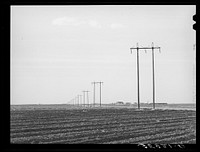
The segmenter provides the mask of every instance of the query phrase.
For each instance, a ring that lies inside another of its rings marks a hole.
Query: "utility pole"
[[[88,92],[90,91],[83,91],[84,95],[84,106],[85,104],[85,93],[87,93],[87,104],[89,107],[89,101]]]
[[[93,90],[94,88],[93,93],[93,105],[95,108],[95,84],[98,82],[92,82],[92,83],[94,86]]]
[[[103,84],[103,82],[99,81],[101,82],[95,82],[98,83],[100,84],[100,108],[101,106],[101,84]]]
[[[77,96],[75,96],[76,106],[78,104],[77,100]]]
[[[81,91],[83,92],[83,105],[85,108],[85,91]]]
[[[137,45],[137,48],[130,48],[133,49],[137,49],[137,55],[138,53],[139,48],[140,49],[145,50],[145,51],[149,49],[152,50],[152,69],[153,73],[152,71],[153,75],[153,109],[155,109],[155,71],[154,56],[154,51],[155,49],[159,49],[160,52],[160,47],[154,47],[154,43],[152,41],[152,47],[138,47],[138,43]],[[139,91],[139,82],[138,84],[138,93]],[[138,70],[139,68],[139,60],[138,62]],[[138,75],[138,83],[139,81],[139,74]],[[138,105],[139,103],[139,98],[138,99]],[[139,110],[139,105],[138,108]],[[139,69],[138,72],[139,73]],[[139,92],[138,95],[139,96]],[[139,58],[139,55],[138,56]]]
[[[134,48],[130,48],[131,52],[132,55],[132,49],[136,49],[137,53],[137,81],[138,93],[137,91],[138,95],[138,109],[140,109],[140,98],[139,85],[139,50],[142,49],[138,47],[138,43],[137,42],[137,47],[136,48],[132,47]]]
[[[154,49],[159,49],[160,52],[160,47],[154,47],[154,43],[152,41],[152,62],[153,76],[153,109],[155,109],[155,72],[154,68],[155,70],[154,57]]]
[[[79,95],[77,95],[77,104],[79,107]]]

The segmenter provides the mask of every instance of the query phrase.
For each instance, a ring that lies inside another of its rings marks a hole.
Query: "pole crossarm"
[[[133,50],[131,49],[142,50],[146,50],[151,49],[149,50],[156,49],[161,49],[161,47],[133,47],[129,49]],[[131,53],[132,53],[132,52],[131,51]]]

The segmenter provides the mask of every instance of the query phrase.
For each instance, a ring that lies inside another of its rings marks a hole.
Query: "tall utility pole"
[[[95,108],[95,84],[98,82],[92,82],[92,83],[94,86],[93,90],[94,88],[93,93],[93,105]]]
[[[83,91],[84,95],[84,106],[85,104],[85,93],[87,93],[87,104],[89,107],[89,101],[88,92],[90,91]]]
[[[153,76],[153,109],[155,109],[155,72],[154,67],[155,69],[154,58],[154,49],[159,49],[160,52],[160,47],[154,47],[154,43],[152,41],[152,62]]]
[[[101,106],[101,84],[103,84],[103,82],[99,81],[101,82],[95,82],[98,83],[100,84],[100,108]]]
[[[85,108],[85,91],[81,91],[83,92],[83,105]]]
[[[153,75],[153,109],[155,109],[155,72],[154,67],[155,69],[154,60],[154,51],[155,49],[159,49],[160,52],[160,47],[154,47],[153,41],[152,43],[152,47],[141,47],[139,48],[137,43],[137,48],[130,48],[133,49],[137,49],[137,53],[138,55],[138,50],[141,49],[145,50],[145,51],[149,49],[152,50],[152,69],[153,73],[152,71]],[[138,70],[139,68],[139,60],[138,62]],[[139,81],[139,74],[138,75],[138,83]],[[139,87],[138,88],[138,93],[139,91]],[[139,104],[139,100],[138,98],[138,102]],[[139,92],[138,95],[139,97]],[[139,73],[139,69],[138,72]],[[139,82],[138,85],[139,86]],[[139,55],[138,56],[139,58]],[[138,107],[139,109],[139,106]]]
[[[137,42],[137,47],[136,48],[132,47],[134,48],[130,48],[131,52],[132,55],[132,49],[136,49],[137,53],[137,81],[138,93],[137,91],[138,95],[138,109],[140,109],[140,98],[139,85],[139,50],[142,49],[138,47],[138,43]]]
[[[85,91],[83,91],[83,105],[85,108]]]

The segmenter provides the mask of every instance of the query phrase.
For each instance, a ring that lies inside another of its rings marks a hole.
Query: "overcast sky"
[[[155,54],[156,102],[179,103],[194,103],[194,84],[196,83],[195,70],[195,53],[193,46],[196,42],[196,32],[191,28],[194,23],[192,17],[196,12],[196,6],[189,5],[149,6],[134,6],[130,5],[116,6],[72,6],[11,6],[11,104],[52,104],[67,103],[77,95],[83,95],[82,90],[89,90],[90,103],[93,98],[93,90],[92,81],[103,81],[102,92],[102,103],[112,103],[117,101],[132,102],[137,102],[137,85],[136,52],[130,54],[130,47],[135,47],[137,42],[142,46],[151,46],[152,41],[157,46],[161,47],[161,54],[156,49]],[[146,53],[140,50],[140,94],[141,102],[152,102],[152,65],[151,50]],[[96,102],[99,102],[99,84],[96,87]]]

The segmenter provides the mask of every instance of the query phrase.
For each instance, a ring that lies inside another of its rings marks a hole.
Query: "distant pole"
[[[79,107],[79,95],[77,95],[77,101]]]
[[[153,73],[152,71],[153,75],[153,109],[155,109],[155,76],[154,63],[154,44],[152,41],[152,67]]]
[[[85,91],[83,91],[83,105],[85,108]]]
[[[139,52],[138,43],[137,46],[137,74],[138,82],[137,80],[138,84],[138,109],[140,109],[140,94],[139,90],[140,92],[139,87]]]
[[[94,84],[93,93],[93,105],[95,108],[95,86],[96,82],[92,82],[93,86]]]
[[[103,82],[99,81],[101,82],[96,82],[100,84],[100,108],[101,106],[101,84],[103,84]]]
[[[89,107],[89,101],[88,92],[90,91],[83,91],[84,95],[84,106],[85,104],[85,93],[87,93],[87,104]]]
[[[154,49],[159,49],[160,52],[160,47],[154,47],[154,43],[152,41],[152,69],[153,73],[152,71],[153,75],[153,109],[155,109],[155,62],[154,59],[155,61],[154,56]]]

